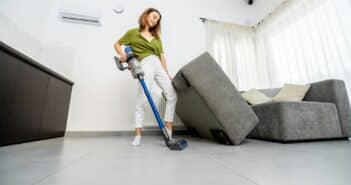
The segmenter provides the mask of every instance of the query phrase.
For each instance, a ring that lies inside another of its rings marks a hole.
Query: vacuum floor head
[[[182,150],[186,148],[187,148],[188,144],[186,140],[182,139],[177,141],[169,140],[167,143],[167,147],[168,145],[169,149],[174,150]]]

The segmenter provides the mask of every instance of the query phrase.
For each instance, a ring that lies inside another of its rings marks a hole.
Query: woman
[[[150,88],[154,79],[157,85],[161,88],[167,99],[165,115],[165,126],[169,136],[172,138],[172,126],[177,98],[177,95],[171,83],[172,78],[168,71],[160,38],[161,16],[160,12],[156,9],[152,8],[148,8],[143,12],[139,18],[139,28],[130,29],[116,42],[114,46],[122,62],[126,62],[126,55],[120,45],[127,45],[131,46],[134,53],[136,55],[145,74],[144,79],[147,86]],[[143,125],[145,108],[147,104],[147,100],[143,92],[143,88],[139,85],[136,99],[135,124],[135,137],[131,145],[137,146],[140,145],[141,137],[141,130]]]

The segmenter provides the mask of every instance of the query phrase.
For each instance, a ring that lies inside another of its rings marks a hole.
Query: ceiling
[[[254,1],[253,5],[246,5],[250,7],[248,7],[248,12],[247,19],[245,22],[245,24],[250,25],[255,25],[263,19],[265,18],[278,7],[279,7],[280,4],[288,0],[254,0]],[[244,2],[242,3],[247,3],[248,0],[241,0],[239,0]]]

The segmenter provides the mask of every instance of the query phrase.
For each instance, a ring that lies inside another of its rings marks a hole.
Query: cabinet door
[[[39,132],[42,114],[46,97],[46,91],[49,78],[47,74],[33,67],[28,64],[23,62],[19,62],[16,82],[12,101],[10,107],[8,121],[7,125],[8,129],[8,137],[10,144],[34,140],[39,138]]]
[[[72,86],[64,82],[53,77],[50,77],[47,92],[44,111],[43,118],[40,131],[40,137],[43,139],[47,138],[60,137],[64,135],[66,129],[66,125],[68,113]]]
[[[6,142],[7,126],[7,122],[10,102],[14,91],[14,84],[15,84],[18,61],[14,58],[6,53],[4,51],[0,50],[0,146],[5,144],[7,141]]]

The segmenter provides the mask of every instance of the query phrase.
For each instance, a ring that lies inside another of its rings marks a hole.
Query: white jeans
[[[144,79],[145,83],[149,90],[151,90],[152,83],[155,79],[157,85],[161,88],[167,100],[165,113],[164,117],[164,121],[173,122],[175,110],[177,99],[177,95],[168,76],[161,63],[159,58],[155,55],[151,55],[143,59],[140,63],[141,68],[144,72]],[[146,96],[140,83],[139,82],[137,93],[136,105],[135,116],[135,128],[143,128],[143,123],[145,116],[144,117],[145,112],[145,108],[148,104]]]

